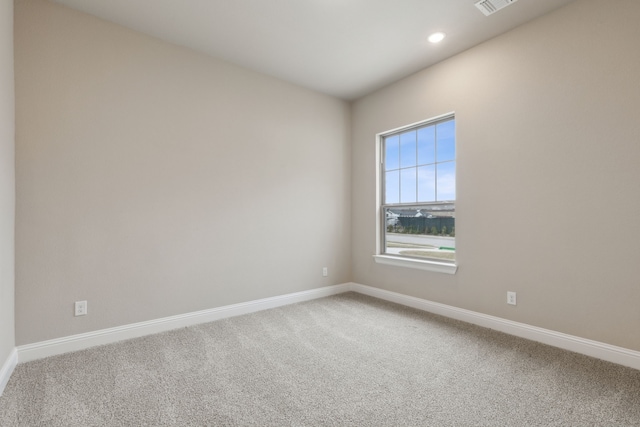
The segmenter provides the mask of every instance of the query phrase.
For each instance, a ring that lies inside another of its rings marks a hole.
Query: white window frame
[[[376,195],[376,216],[377,220],[376,233],[376,252],[374,259],[376,263],[400,267],[417,269],[448,274],[455,274],[458,268],[457,259],[453,262],[439,261],[432,259],[422,259],[399,255],[391,255],[384,252],[386,245],[385,241],[386,229],[386,219],[384,213],[384,166],[382,149],[385,137],[410,129],[420,127],[434,123],[441,122],[451,118],[455,120],[455,112],[451,112],[439,116],[383,132],[376,135],[376,184],[377,188]],[[457,137],[456,139],[456,154],[457,152]],[[457,161],[456,163],[456,177],[457,175]]]

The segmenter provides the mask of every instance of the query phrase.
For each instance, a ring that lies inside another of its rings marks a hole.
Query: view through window
[[[438,119],[429,121],[382,136],[382,209],[383,239],[382,246],[384,254],[390,255],[449,262],[455,262],[455,217],[456,157],[455,118],[451,115]]]

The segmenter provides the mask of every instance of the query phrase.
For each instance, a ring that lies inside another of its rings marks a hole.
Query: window
[[[456,153],[455,120],[453,114],[444,116],[380,135],[381,159],[380,183],[381,193],[381,254],[395,258],[431,263],[455,265],[455,225]]]

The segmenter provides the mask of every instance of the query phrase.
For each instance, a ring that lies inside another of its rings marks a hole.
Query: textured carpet
[[[0,425],[5,426],[253,426],[640,426],[640,371],[638,371],[357,294],[349,293],[44,359],[18,365],[0,401]]]

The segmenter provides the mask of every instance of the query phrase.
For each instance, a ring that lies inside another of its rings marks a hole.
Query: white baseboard
[[[640,352],[496,317],[377,288],[355,283],[347,283],[321,288],[200,311],[106,329],[20,346],[3,366],[0,372],[0,386],[6,383],[17,362],[24,362],[128,339],[259,311],[351,291],[359,293],[496,330],[512,335],[528,339],[640,370]]]
[[[640,352],[562,333],[467,310],[393,292],[360,284],[353,283],[349,285],[352,291],[451,318],[463,321],[509,334],[600,359],[640,370]]]
[[[8,357],[5,361],[0,368],[0,396],[1,396],[18,362],[18,353],[15,347],[10,353]]]
[[[44,341],[17,347],[18,359],[20,363],[60,354],[92,347],[180,328],[278,307],[346,292],[349,290],[350,284],[336,285],[267,298],[168,317],[111,328]]]

